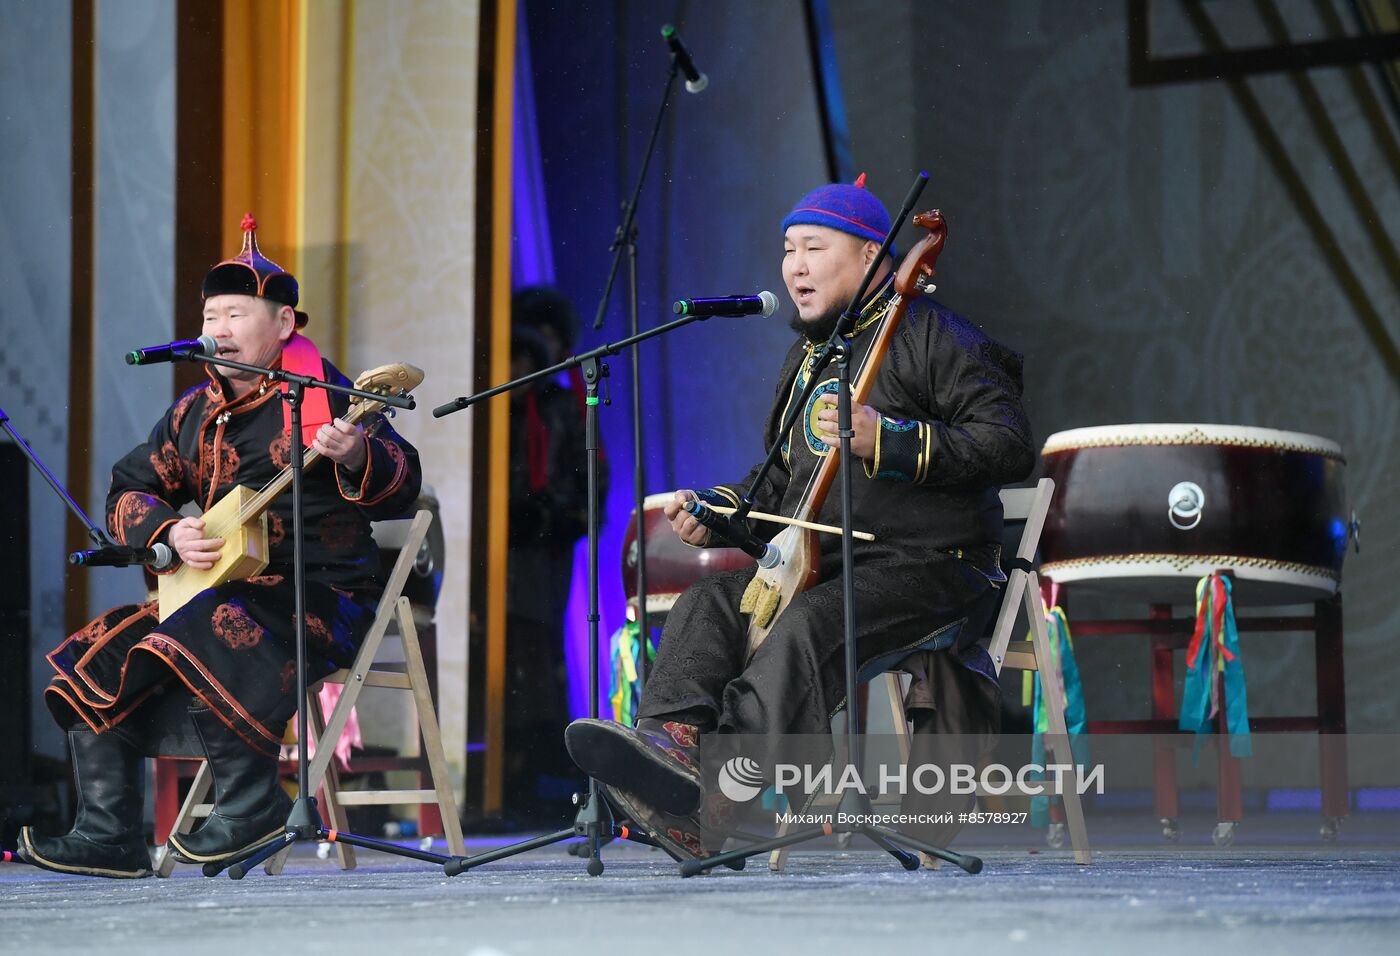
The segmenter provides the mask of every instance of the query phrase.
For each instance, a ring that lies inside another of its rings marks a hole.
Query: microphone
[[[175,552],[165,543],[156,543],[152,548],[143,548],[115,545],[94,550],[75,552],[69,555],[68,561],[71,565],[93,567],[101,566],[120,567],[139,565],[150,567],[154,571],[161,571],[170,567],[174,562]]]
[[[777,297],[771,292],[766,290],[756,295],[745,296],[741,295],[707,298],[682,299],[673,303],[673,313],[680,315],[688,315],[701,317],[720,316],[729,316],[734,317],[755,314],[760,314],[765,317],[773,315],[778,306]]]
[[[217,351],[217,345],[214,339],[206,334],[195,340],[186,340],[134,350],[126,354],[125,360],[128,365],[147,365],[167,362],[189,358],[195,354],[214,355]]]
[[[678,35],[674,26],[667,23],[661,30],[661,35],[665,38],[677,65],[687,78],[685,86],[690,93],[697,94],[703,91],[708,85],[708,77],[696,68],[687,49]]]
[[[763,541],[751,533],[743,523],[735,520],[731,516],[719,514],[699,500],[690,499],[683,506],[684,510],[721,539],[730,545],[738,548],[757,560],[761,568],[774,568],[781,562],[781,550],[773,544]]]

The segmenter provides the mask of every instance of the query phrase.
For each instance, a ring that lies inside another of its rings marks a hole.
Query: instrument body
[[[251,577],[265,569],[271,557],[268,539],[267,507],[291,485],[292,471],[290,464],[262,490],[257,491],[242,485],[235,487],[203,514],[206,535],[225,539],[214,567],[198,569],[182,564],[171,573],[158,576],[158,617],[162,622],[201,591],[235,580]],[[396,363],[365,371],[356,379],[355,388],[386,394],[405,395],[423,381],[424,371],[411,365]],[[352,398],[353,404],[343,419],[351,424],[382,409],[385,403]],[[304,453],[303,468],[310,468],[321,456],[309,447]]]
[[[644,500],[644,531],[648,586],[647,609],[648,615],[667,614],[685,590],[705,576],[723,571],[754,567],[754,560],[736,548],[696,548],[685,544],[673,531],[663,509],[674,497],[670,492],[647,496]],[[637,573],[638,551],[636,514],[634,509],[625,534],[623,550],[622,579],[628,608],[635,609],[637,602]]]
[[[752,657],[796,595],[819,582],[820,554],[816,531],[788,526],[771,541],[782,551],[783,559],[775,568],[759,568],[741,604],[741,610],[749,612],[747,655]],[[867,401],[884,358],[906,311],[910,297],[924,292],[946,240],[946,220],[937,209],[914,216],[913,223],[929,232],[908,251],[893,280],[896,294],[876,328],[875,339],[858,369],[853,369],[852,401],[860,405]],[[792,517],[807,521],[817,521],[826,497],[839,474],[840,450],[837,446],[824,457]]]
[[[270,559],[267,513],[265,509],[240,518],[245,509],[249,509],[258,494],[254,489],[241,485],[231,490],[202,516],[207,528],[229,528],[223,535],[225,542],[213,567],[203,571],[182,565],[173,572],[157,577],[159,618],[162,622],[202,590],[257,575],[266,567]]]
[[[1058,583],[1081,583],[1155,603],[1193,603],[1196,580],[1214,571],[1229,568],[1241,584],[1233,592],[1237,604],[1300,604],[1337,593],[1349,530],[1344,483],[1345,460],[1338,444],[1316,436],[1243,426],[1166,424],[1082,428],[1051,435],[1042,452],[1046,476],[1055,480],[1058,491],[1042,534],[1042,574]]]

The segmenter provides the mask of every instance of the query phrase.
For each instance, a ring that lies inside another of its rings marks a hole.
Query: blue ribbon
[[[1193,658],[1188,660],[1178,727],[1183,731],[1194,732],[1197,736],[1192,760],[1197,762],[1204,736],[1214,732],[1214,720],[1220,708],[1218,674],[1223,675],[1226,727],[1229,737],[1229,751],[1235,758],[1252,756],[1245,676],[1232,598],[1232,582],[1227,575],[1211,575],[1199,580],[1197,587],[1197,626],[1203,636]],[[1224,604],[1217,609],[1214,580],[1223,582]],[[1222,624],[1217,628],[1215,621],[1219,611]]]
[[[642,651],[639,626],[636,621],[628,620],[610,638],[610,701],[614,719],[627,726],[632,726],[639,701],[639,694],[637,690],[637,663]],[[655,646],[648,640],[645,647],[647,662],[655,660]]]
[[[1071,752],[1076,763],[1081,765],[1088,761],[1088,741],[1086,735],[1086,714],[1081,680],[1073,650],[1072,639],[1067,618],[1061,607],[1057,606],[1047,613],[1049,643],[1057,674],[1050,675],[1052,679],[1060,680],[1064,688],[1066,730],[1070,736]],[[1033,763],[1044,765],[1047,755],[1044,736],[1049,730],[1048,711],[1042,692],[1042,674],[1038,671],[1025,674],[1032,682],[1032,712],[1034,719],[1031,759]],[[1050,798],[1047,794],[1031,797],[1030,820],[1032,827],[1043,828],[1049,825]],[[1044,779],[1044,774],[1037,774],[1034,779]]]

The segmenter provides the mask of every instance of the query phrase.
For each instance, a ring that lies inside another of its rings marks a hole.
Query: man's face
[[[783,277],[790,296],[796,305],[799,319],[804,323],[817,322],[844,309],[859,287],[865,271],[878,249],[878,244],[823,226],[799,224],[791,227],[785,232],[783,268]]]
[[[208,298],[204,303],[203,318],[203,333],[215,338],[220,356],[243,363],[267,367],[272,364],[280,354],[283,345],[296,327],[293,309],[267,300],[245,295],[220,295]],[[232,381],[250,381],[258,378],[257,374],[234,369],[220,368],[219,372]]]

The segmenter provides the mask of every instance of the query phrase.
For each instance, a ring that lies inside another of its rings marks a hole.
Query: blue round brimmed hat
[[[806,224],[824,226],[867,240],[882,243],[891,226],[889,214],[878,198],[865,188],[866,175],[862,173],[853,184],[835,183],[821,186],[802,197],[783,221],[781,229],[785,232],[793,225]]]

